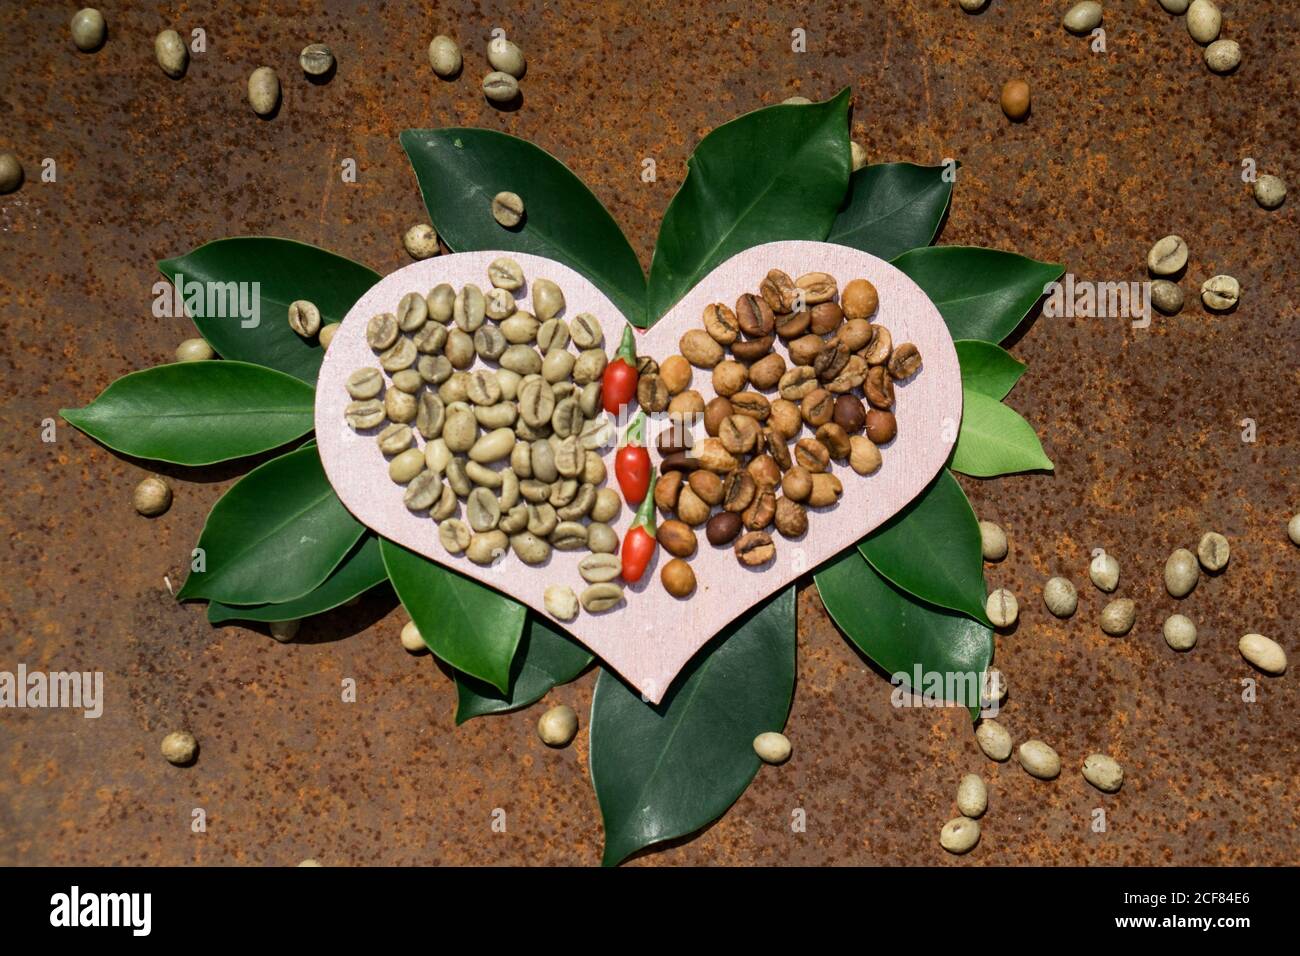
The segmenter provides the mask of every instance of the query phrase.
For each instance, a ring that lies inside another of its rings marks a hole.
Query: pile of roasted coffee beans
[[[788,539],[802,538],[809,528],[808,508],[834,507],[844,490],[835,464],[847,465],[859,475],[869,475],[881,467],[881,447],[896,437],[894,384],[915,376],[921,365],[921,354],[911,342],[894,345],[888,328],[870,321],[880,305],[876,288],[866,279],[853,279],[841,291],[834,277],[817,271],[794,278],[773,268],[755,291],[742,294],[733,308],[717,302],[704,308],[701,327],[687,331],[679,340],[680,353],[661,362],[643,361],[637,385],[637,400],[647,413],[665,413],[656,440],[661,475],[654,490],[656,505],[669,518],[658,526],[658,541],[674,558],[687,559],[696,552],[696,529],[702,527],[711,546],[732,546],[740,564],[756,568],[769,565],[777,548],[769,528]],[[708,401],[692,385],[693,368],[709,372],[715,397]],[[663,581],[668,590],[693,588],[695,581],[674,564],[673,580]],[[774,349],[779,338],[789,358]]]

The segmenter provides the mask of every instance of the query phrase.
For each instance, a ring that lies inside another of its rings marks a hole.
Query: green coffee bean
[[[413,366],[419,356],[414,345],[409,338],[402,337],[390,348],[379,354],[380,365],[388,372],[393,373]]]
[[[514,297],[508,290],[493,287],[485,293],[485,311],[488,318],[497,321],[501,321],[513,315],[517,308]]]
[[[457,327],[467,333],[472,333],[484,324],[486,313],[486,301],[480,288],[473,284],[466,284],[454,299],[453,308],[453,319]]]
[[[435,356],[442,352],[448,337],[448,330],[445,326],[435,323],[426,322],[412,337],[412,341],[421,355],[426,356]]]
[[[248,79],[248,99],[255,113],[263,117],[271,117],[279,106],[281,93],[278,76],[275,70],[269,67],[263,66],[254,70]]]
[[[596,348],[581,352],[572,368],[572,376],[575,383],[580,386],[596,385],[598,390],[608,360],[603,350]],[[599,390],[595,394],[595,405],[599,406]]]
[[[1017,752],[1019,764],[1031,775],[1044,780],[1054,779],[1059,775],[1061,768],[1060,758],[1054,749],[1040,740],[1032,739],[1021,744]]]
[[[1264,673],[1277,676],[1283,674],[1288,666],[1287,656],[1284,650],[1278,643],[1263,635],[1252,633],[1243,636],[1239,642],[1239,651],[1247,661]]]
[[[523,77],[526,67],[525,59],[519,47],[499,34],[489,42],[487,48],[487,56],[489,64],[496,70],[508,74],[517,79]]]
[[[1149,252],[1147,261],[1150,272],[1157,276],[1168,276],[1178,274],[1186,265],[1188,258],[1188,248],[1186,242],[1178,235],[1169,235],[1157,241]]]
[[[417,361],[416,368],[422,379],[432,385],[440,385],[448,381],[453,374],[453,367],[445,355],[423,355]]]
[[[1007,760],[1012,752],[1012,739],[1010,734],[1002,725],[991,719],[982,719],[976,730],[976,740],[982,751],[989,759],[999,762]]]
[[[1183,598],[1194,589],[1199,579],[1199,566],[1196,558],[1188,549],[1180,548],[1174,551],[1167,560],[1164,571],[1164,578],[1167,590],[1172,597]]]
[[[610,419],[606,417],[601,417],[585,422],[579,437],[579,444],[583,449],[592,450],[603,448],[613,440],[614,434],[614,427]]]
[[[1096,587],[1105,592],[1109,593],[1114,591],[1118,584],[1120,573],[1119,563],[1113,556],[1101,550],[1094,558],[1089,567],[1089,573],[1090,579]]]
[[[540,324],[532,314],[517,312],[501,323],[500,329],[506,341],[512,345],[526,345],[536,340]]]
[[[473,536],[466,550],[466,556],[473,562],[480,565],[489,565],[505,554],[509,546],[509,541],[505,533],[498,530],[492,530]]]
[[[582,473],[585,462],[584,450],[579,446],[577,437],[571,436],[560,440],[555,449],[555,464],[560,476],[567,478],[573,478]]]
[[[571,374],[575,363],[575,355],[562,348],[552,348],[545,356],[542,365],[542,376],[547,382],[554,383],[567,380]]]
[[[591,517],[593,521],[607,524],[613,522],[617,517],[621,509],[621,498],[616,490],[611,488],[602,488],[597,491],[596,499],[592,506]]]
[[[557,316],[565,308],[565,300],[562,292],[558,285],[549,279],[538,279],[533,284],[531,292],[532,311],[537,318],[544,322]]]
[[[584,461],[584,466],[581,475],[582,480],[595,486],[603,483],[607,475],[605,466],[599,455],[593,451],[587,451]]]
[[[483,532],[496,528],[500,519],[500,507],[495,495],[488,488],[476,487],[470,493],[466,502],[467,516],[470,526],[474,531]]]
[[[24,179],[24,171],[22,165],[14,154],[10,152],[2,152],[0,156],[0,194],[6,194],[14,191],[20,187]]]
[[[581,559],[578,566],[579,573],[584,580],[590,584],[611,582],[621,574],[621,560],[616,553],[593,553]]]
[[[451,79],[460,73],[463,61],[461,52],[455,41],[446,35],[437,35],[430,43],[428,49],[428,59],[436,75],[444,79]]]
[[[752,746],[757,756],[767,764],[776,765],[783,763],[790,758],[792,748],[789,739],[783,734],[771,731],[758,734],[752,742]]]
[[[591,584],[583,591],[580,599],[583,609],[590,613],[599,613],[612,609],[623,601],[623,588],[611,582]]]
[[[385,419],[385,405],[377,399],[350,402],[345,411],[345,419],[351,428],[358,431],[375,427],[382,423]]]
[[[482,359],[490,361],[497,361],[503,355],[508,344],[504,335],[497,326],[489,325],[484,325],[475,332],[473,337],[476,354]]]
[[[498,526],[501,530],[510,535],[518,534],[527,528],[528,520],[528,506],[520,503],[506,509],[503,513]]]
[[[569,326],[570,334],[574,345],[582,350],[593,349],[600,345],[603,340],[603,329],[598,319],[590,313],[584,312],[574,317]]]
[[[193,338],[182,341],[176,348],[175,355],[177,362],[205,361],[215,358],[215,352],[203,338]],[[382,388],[382,375],[378,381]],[[356,397],[374,397],[372,396],[352,396]]]
[[[1118,599],[1111,602],[1103,609],[1100,620],[1100,626],[1105,633],[1112,636],[1124,636],[1131,630],[1135,622],[1136,614],[1135,602],[1130,599]]]
[[[416,370],[409,368],[398,371],[392,375],[392,385],[401,391],[414,395],[420,392],[424,384],[423,380]]]
[[[508,511],[516,507],[519,502],[520,497],[519,480],[512,469],[507,468],[495,473],[500,476],[500,491],[498,497],[498,502],[503,511]]]
[[[442,437],[451,451],[456,453],[469,451],[478,439],[478,422],[472,411],[464,405],[458,404],[446,408],[442,433]]]
[[[575,399],[571,397],[557,403],[551,418],[551,424],[555,435],[561,438],[566,438],[580,431],[585,421]]]
[[[494,430],[477,439],[469,450],[469,456],[471,460],[482,463],[492,463],[508,457],[513,449],[516,439],[512,429],[502,427]]]
[[[376,439],[378,446],[383,454],[392,456],[405,451],[413,444],[413,433],[408,424],[391,424],[380,432]]]
[[[578,615],[578,600],[572,589],[566,585],[550,585],[544,591],[544,607],[547,612],[558,620],[567,622],[573,620]]]
[[[458,327],[449,332],[448,337],[444,350],[444,354],[454,369],[465,370],[472,366],[477,355],[472,336]]]
[[[403,423],[410,423],[415,421],[418,413],[417,401],[413,395],[392,388],[385,394],[384,407],[387,418],[394,422]]]
[[[1207,66],[1211,71],[1221,75],[1231,73],[1240,65],[1242,58],[1242,51],[1240,46],[1236,41],[1225,39],[1218,39],[1208,45],[1204,51],[1204,58]]]
[[[1073,615],[1077,608],[1078,599],[1075,587],[1069,580],[1059,577],[1053,577],[1045,584],[1043,594],[1044,602],[1052,614],[1059,618],[1067,618]]]
[[[521,382],[519,389],[519,415],[524,422],[534,427],[538,427],[551,421],[556,405],[553,390],[549,382],[539,378],[534,378]]]
[[[571,333],[568,325],[563,319],[551,318],[542,322],[537,333],[537,347],[544,355],[555,349],[565,349],[570,341]]]
[[[133,506],[139,514],[149,517],[155,517],[164,513],[168,510],[172,501],[173,495],[170,485],[163,479],[155,476],[144,479],[134,489],[132,499]]]
[[[494,196],[491,203],[491,209],[494,219],[502,226],[506,228],[515,228],[523,219],[525,211],[523,201],[516,193],[508,191],[501,191]]]
[[[444,475],[445,479],[459,498],[466,499],[473,489],[473,483],[468,473],[466,459],[460,456],[453,456],[446,464]]]
[[[1206,281],[1202,286],[1201,296],[1203,302],[1209,309],[1222,312],[1232,310],[1238,303],[1240,296],[1240,284],[1234,277],[1227,275],[1217,275]]]
[[[552,545],[559,550],[578,550],[587,546],[588,527],[576,521],[560,521],[553,532],[551,537]]]
[[[522,479],[520,483],[520,493],[525,500],[534,504],[548,503],[551,490],[550,484],[536,479]]]
[[[967,852],[974,848],[980,839],[980,828],[977,821],[964,817],[958,817],[947,822],[941,830],[940,839],[941,847],[950,853],[959,855]]]
[[[469,527],[463,520],[452,518],[441,521],[438,528],[439,538],[444,548],[450,553],[456,555],[463,553],[470,543],[471,532]]]
[[[400,331],[396,318],[392,313],[384,313],[373,316],[368,322],[366,336],[369,346],[376,352],[387,350],[397,342]]]
[[[581,484],[574,478],[562,478],[556,482],[552,483],[548,501],[559,510],[573,502],[577,495]]]
[[[467,405],[468,399],[468,386],[469,376],[467,372],[457,370],[438,388],[438,395],[449,407],[453,404]]]
[[[1193,0],[1187,12],[1186,19],[1188,32],[1197,43],[1207,44],[1216,39],[1221,29],[1222,23],[1222,15],[1217,6],[1210,0]]]
[[[1085,760],[1082,769],[1082,775],[1091,785],[1105,793],[1114,793],[1119,791],[1122,785],[1124,776],[1123,770],[1119,763],[1106,754],[1095,753],[1089,755]]]
[[[501,398],[500,387],[493,372],[484,370],[476,370],[470,374],[467,384],[467,399],[476,405],[488,406],[498,403]]]
[[[452,460],[453,456],[445,441],[439,437],[426,442],[425,449],[426,468],[441,476],[445,473],[448,463]]]
[[[450,322],[453,318],[456,293],[452,286],[446,283],[439,283],[426,296],[426,304],[428,312],[428,317],[434,321],[444,325]]]
[[[488,406],[476,406],[473,411],[480,425],[488,429],[505,428],[510,429],[515,423],[517,416],[517,406],[512,402],[502,401],[494,405]]]
[[[81,52],[94,52],[102,46],[106,37],[106,22],[101,12],[94,8],[85,8],[78,11],[73,17],[70,24],[70,32],[75,45]]]
[[[395,317],[402,332],[417,332],[425,323],[428,316],[428,308],[425,297],[418,293],[412,292],[404,295],[399,302]]]
[[[1212,573],[1220,571],[1228,564],[1230,557],[1230,546],[1227,538],[1216,532],[1206,532],[1199,541],[1197,551],[1197,558],[1203,568]]]
[[[1276,209],[1284,202],[1286,195],[1286,186],[1283,180],[1274,175],[1266,174],[1257,177],[1253,187],[1253,194],[1256,201],[1261,207],[1270,210]]]
[[[318,308],[311,302],[304,300],[296,300],[288,308],[288,323],[291,329],[302,338],[310,338],[315,336],[319,331],[321,324],[321,317]]]
[[[619,541],[617,533],[607,524],[594,521],[588,525],[588,547],[592,552],[614,554],[619,550]]]
[[[498,71],[492,71],[485,76],[482,83],[483,92],[490,101],[497,103],[509,103],[518,96],[518,84],[515,78],[506,73]]]
[[[985,783],[979,775],[971,773],[963,776],[959,783],[956,796],[956,803],[959,810],[966,818],[977,818],[983,815],[987,808],[987,788]]]
[[[1100,25],[1103,15],[1103,10],[1101,4],[1092,0],[1085,0],[1075,4],[1065,15],[1062,22],[1065,29],[1078,35],[1087,34]]]
[[[158,64],[166,75],[174,80],[184,77],[189,61],[189,52],[176,30],[169,29],[161,32],[155,37],[155,53]]]
[[[562,507],[557,507],[557,514],[561,520],[577,520],[588,515],[594,502],[596,493],[594,486],[589,483],[581,483],[571,501]],[[587,533],[590,537],[590,526]]]
[[[499,360],[501,366],[522,375],[536,374],[540,372],[543,361],[537,351],[523,344],[513,344],[506,349]]]
[[[516,292],[524,285],[524,274],[520,265],[514,260],[508,257],[501,257],[492,261],[488,268],[489,280],[494,287],[506,290],[512,293]]]
[[[455,492],[449,484],[443,484],[438,502],[430,510],[430,517],[435,521],[440,521],[457,516],[459,509],[459,501]]]
[[[1013,593],[1005,589],[998,589],[988,595],[986,603],[986,614],[995,627],[1006,628],[1014,624],[1018,616],[1018,602]]]
[[[521,440],[530,442],[538,439],[550,437],[551,433],[550,423],[548,422],[540,426],[532,426],[521,420],[517,420],[515,427],[516,435]]]
[[[528,518],[527,531],[543,538],[549,537],[554,531],[558,524],[558,518],[555,508],[545,501],[526,505],[528,512]]]
[[[584,385],[579,398],[579,406],[586,418],[593,419],[597,416],[602,407],[601,382],[598,375],[595,380]]]
[[[1151,303],[1162,313],[1168,315],[1174,315],[1180,312],[1184,304],[1184,294],[1182,288],[1175,283],[1168,280],[1160,279],[1152,282],[1150,288]]]
[[[987,561],[1002,561],[1008,553],[1008,544],[1006,534],[1000,526],[991,521],[979,521],[979,528],[983,558]]]
[[[1300,545],[1300,514],[1296,514],[1289,520],[1287,528],[1288,536],[1293,544]]]
[[[532,565],[541,564],[549,558],[551,553],[551,545],[546,541],[526,531],[513,535],[510,539],[510,544],[517,557],[525,564]]]
[[[511,453],[511,468],[521,479],[529,479],[533,477],[531,462],[531,444],[518,440]]]
[[[1181,651],[1189,650],[1195,645],[1197,638],[1197,630],[1194,623],[1188,618],[1180,614],[1174,614],[1167,618],[1163,625],[1162,632],[1168,646],[1173,649]]]
[[[518,398],[518,390],[522,377],[518,373],[505,369],[497,368],[496,375],[498,384],[501,389],[503,399],[513,403]]]
[[[330,48],[326,44],[312,43],[302,49],[299,59],[300,65],[305,74],[311,77],[325,77],[335,68],[335,58]]]
[[[445,405],[439,397],[433,394],[426,392],[419,396],[417,412],[415,422],[417,429],[425,439],[435,439],[440,437],[445,423]]]
[[[427,259],[437,255],[439,251],[437,232],[428,223],[419,223],[409,228],[403,235],[403,246],[412,259],[419,261]]]
[[[399,484],[406,484],[419,474],[425,469],[424,455],[421,449],[415,448],[409,448],[393,458],[389,464],[389,475],[392,481]]]
[[[346,388],[350,396],[355,399],[361,400],[374,398],[379,395],[383,388],[384,381],[382,373],[379,369],[367,367],[358,369],[350,374],[346,382]]]
[[[426,470],[419,474],[408,484],[403,496],[405,506],[412,511],[422,511],[430,509],[438,500],[442,492],[442,482],[440,477]]]
[[[501,472],[496,471],[479,462],[468,461],[465,466],[466,473],[471,482],[476,486],[495,490],[501,487],[502,483]]]

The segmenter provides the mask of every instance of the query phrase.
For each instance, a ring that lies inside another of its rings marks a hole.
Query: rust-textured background
[[[640,856],[637,863],[1297,864],[1300,551],[1286,539],[1286,519],[1300,507],[1297,253],[1300,10],[1292,2],[1225,3],[1225,34],[1242,42],[1246,59],[1234,77],[1212,76],[1182,23],[1148,0],[1106,3],[1106,54],[1059,27],[1067,1],[996,0],[974,17],[949,0],[782,6],[752,2],[103,3],[111,38],[98,54],[78,54],[67,34],[75,3],[6,4],[0,40],[0,145],[24,160],[27,185],[0,200],[0,358],[4,387],[0,464],[0,667],[106,671],[107,709],[99,721],[66,711],[0,711],[0,863],[272,864],[597,863],[602,843],[598,809],[588,781],[586,724],[572,748],[552,753],[533,733],[540,706],[454,728],[455,686],[428,656],[411,658],[396,640],[404,616],[387,597],[308,622],[298,643],[280,646],[260,631],[206,625],[201,607],[172,600],[206,512],[243,467],[177,470],[175,506],[152,522],[131,511],[130,491],[145,472],[60,423],[55,444],[41,442],[41,421],[89,400],[118,375],[168,359],[189,323],[150,317],[156,261],[225,235],[274,234],[314,242],[387,272],[407,263],[400,234],[426,216],[397,135],[406,126],[477,124],[527,137],[566,161],[613,211],[647,266],[658,224],[701,134],[737,114],[797,93],[820,99],[851,85],[854,133],[874,160],[962,161],[944,243],[991,245],[1066,264],[1081,280],[1142,280],[1149,244],[1176,231],[1191,245],[1184,313],[1140,331],[1122,319],[1039,319],[1012,347],[1031,368],[1009,400],[1040,432],[1057,473],[963,483],[979,514],[1007,528],[1012,554],[986,576],[1021,596],[1021,624],[998,639],[997,660],[1013,686],[1003,718],[1018,740],[1037,735],[1058,748],[1067,769],[1051,784],[982,758],[963,712],[893,709],[888,685],[839,636],[810,588],[800,593],[799,679],[788,731],[796,751],[788,766],[764,769],[727,816],[693,840]],[[1176,603],[1160,583],[1164,557],[1213,527],[1232,540],[1231,566]],[[1140,617],[1128,638],[1105,638],[1095,624],[1105,598],[1086,582],[1087,559],[1097,546],[1117,554]],[[529,57],[521,109],[498,112],[480,94],[486,38],[501,25]],[[987,778],[991,799],[979,848],[955,860],[936,845],[961,773]],[[1243,703],[1238,636],[1251,630],[1274,636],[1292,653],[1292,673],[1258,680],[1258,702]],[[164,27],[207,30],[209,48],[177,83],[156,67],[151,38]],[[1290,180],[1293,197],[1275,213],[1258,209],[1239,175],[1243,157]],[[248,72],[265,63],[280,70],[285,104],[272,122],[256,118],[244,98]],[[435,79],[424,52],[435,32],[453,33],[465,49],[465,74],[455,83]],[[1091,750],[1113,753],[1128,772],[1121,794],[1102,797],[1077,772]],[[1194,291],[1218,271],[1242,281],[1242,307],[1226,318],[1206,314]],[[1079,614],[1059,623],[1041,606],[1041,582],[1059,572],[1080,585]],[[1033,85],[1033,117],[1008,124],[995,102],[1002,81],[1018,74]],[[335,49],[340,69],[328,86],[305,82],[295,58],[313,40]],[[202,742],[197,765],[177,770],[158,756],[160,737],[185,726]],[[1183,655],[1164,646],[1159,623],[1177,608],[1198,623],[1199,646]],[[546,697],[587,712],[592,674]],[[358,702],[340,703],[341,678],[356,678]],[[808,53],[790,52],[794,27],[807,29]],[[42,158],[57,160],[57,183],[40,182]],[[339,181],[345,157],[358,161],[358,183]],[[658,182],[640,181],[642,158],[656,159]],[[507,811],[507,833],[490,829],[494,807]],[[190,832],[196,807],[207,811],[207,833]],[[807,832],[790,832],[794,809],[807,812]],[[1091,831],[1096,807],[1105,807],[1107,832]],[[1256,422],[1256,441],[1243,442],[1243,418]]]

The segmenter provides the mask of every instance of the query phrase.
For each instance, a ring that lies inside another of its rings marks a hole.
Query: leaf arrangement
[[[617,223],[585,185],[555,157],[519,138],[483,129],[407,130],[401,135],[435,228],[454,252],[501,249],[547,256],[589,277],[636,326],[649,327],[717,264],[754,245],[801,238],[838,243],[890,260],[933,299],[954,337],[961,366],[964,412],[951,457],[951,470],[979,478],[1052,467],[1030,425],[1002,402],[1026,368],[997,344],[1012,333],[1063,269],[1003,251],[932,246],[951,199],[952,179],[944,168],[890,162],[850,172],[847,90],[821,104],[771,106],[739,117],[704,136],[690,159],[687,178],[665,212],[648,277]],[[458,695],[457,722],[527,706],[591,666],[593,655],[536,612],[374,534],[348,514],[327,481],[313,440],[253,468],[214,505],[200,536],[195,567],[178,596],[208,600],[208,621],[283,621],[322,613],[389,582],[434,654],[455,670]],[[284,320],[290,301],[309,297],[327,322],[337,322],[380,276],[361,265],[316,247],[280,238],[246,237],[217,240],[159,266],[183,298],[190,283],[257,283],[257,325],[189,313],[222,360],[162,366],[124,376],[85,408],[62,411],[65,419],[117,453],[196,467],[287,447],[312,431],[313,392],[323,350],[295,334]],[[791,586],[737,620],[700,652],[656,707],[607,670],[598,677],[590,717],[590,770],[606,828],[605,863],[615,864],[647,846],[695,832],[723,814],[754,778],[760,764],[750,743],[759,732],[784,728],[795,679],[795,589]],[[993,657],[978,526],[957,479],[946,469],[907,509],[812,574],[827,611],[857,649],[888,674],[983,674]],[[519,230],[503,231],[478,211],[499,191],[528,183],[528,217]],[[978,686],[940,692],[941,697],[978,712]]]

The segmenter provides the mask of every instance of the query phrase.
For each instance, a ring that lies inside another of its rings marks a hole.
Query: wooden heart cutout
[[[775,533],[776,560],[760,570],[740,566],[731,547],[713,548],[699,527],[699,549],[690,560],[699,584],[691,598],[675,599],[665,591],[657,573],[668,557],[661,551],[640,582],[626,588],[626,602],[600,615],[583,612],[562,626],[653,702],[658,703],[680,670],[707,641],[744,611],[851,545],[902,509],[925,488],[944,465],[955,441],[962,408],[960,372],[953,341],[937,308],[911,279],[877,256],[820,241],[784,241],[750,248],[717,267],[652,328],[638,336],[637,351],[660,361],[679,352],[678,341],[687,330],[702,327],[703,308],[716,301],[732,305],[744,292],[756,292],[768,270],[778,267],[793,277],[817,270],[834,276],[841,288],[852,278],[867,277],[879,291],[880,306],[872,321],[889,328],[895,344],[911,341],[920,349],[922,370],[896,388],[898,436],[882,448],[883,466],[869,477],[858,476],[844,463],[831,463],[845,490],[837,506],[809,510],[809,530],[803,538],[792,542]],[[576,567],[587,551],[554,552],[544,564],[530,568],[510,553],[488,568],[445,552],[429,515],[408,512],[373,437],[378,429],[357,433],[345,424],[346,379],[356,368],[379,365],[364,336],[369,318],[378,313],[394,311],[401,296],[446,282],[458,290],[469,282],[488,289],[487,266],[497,256],[508,255],[521,265],[529,283],[516,294],[520,308],[529,310],[532,280],[553,279],[565,293],[567,318],[587,311],[602,321],[607,355],[614,355],[625,321],[606,296],[573,269],[542,257],[510,252],[477,252],[443,256],[411,264],[377,282],[349,311],[325,355],[316,390],[315,423],[321,459],[332,486],[348,509],[375,532],[462,574],[482,582],[544,614],[543,591],[551,584],[568,584],[578,594],[586,586]],[[708,401],[715,395],[708,370],[695,369],[691,386]],[[632,519],[633,511],[624,505],[613,525],[621,540]],[[602,450],[610,486],[617,488],[613,466],[616,443]],[[778,338],[775,348],[789,359],[784,344]]]

